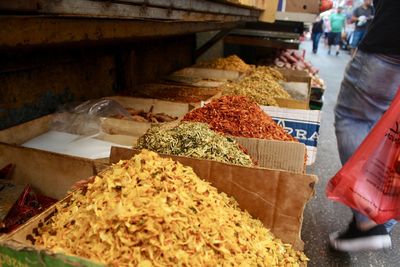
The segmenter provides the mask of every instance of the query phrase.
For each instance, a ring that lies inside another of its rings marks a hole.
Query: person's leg
[[[336,56],[340,55],[339,54],[340,47],[341,33],[335,33],[335,46]]]
[[[351,45],[351,55],[354,56],[355,51],[362,39],[365,33],[365,31],[355,30],[357,31],[354,31],[352,40]]]
[[[331,33],[328,33],[328,53],[330,56],[331,52],[331,48],[334,43],[334,39],[335,35],[333,32],[329,32]]]
[[[340,158],[343,165],[344,165],[364,139],[371,129],[389,106],[395,94],[400,83],[400,62],[395,61],[391,62],[380,56],[368,54],[359,51],[350,62],[346,70],[335,109],[335,128],[337,139]],[[368,249],[381,249],[386,247],[390,247],[391,243],[389,233],[396,222],[393,220],[389,221],[383,225],[377,225],[365,216],[357,212],[354,212],[354,219],[350,224],[348,230],[342,234],[334,233],[330,235],[330,242],[333,247],[340,250],[348,251]],[[386,77],[383,83],[381,77]],[[381,87],[381,91],[376,89]]]
[[[317,50],[316,45],[317,47],[316,40],[316,35],[317,35],[316,33],[312,33],[311,35],[312,45],[312,52],[315,53],[316,53],[316,48]]]
[[[319,51],[318,50],[320,39],[322,35],[322,33],[316,33],[315,40],[315,52]]]

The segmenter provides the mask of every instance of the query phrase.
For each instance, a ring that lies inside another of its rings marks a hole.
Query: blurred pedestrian
[[[336,50],[336,56],[340,55],[339,54],[339,46],[342,35],[343,30],[344,31],[346,20],[346,16],[342,13],[343,9],[342,7],[338,7],[336,13],[334,13],[330,16],[330,20],[331,32],[329,33],[328,42],[329,47],[328,49],[328,53],[330,56],[331,52],[331,47],[334,46]]]
[[[365,34],[369,24],[372,20],[374,15],[374,9],[372,5],[372,0],[364,0],[363,4],[359,7],[354,10],[353,15],[351,21],[356,24],[355,25],[355,31],[354,31],[352,40],[351,45],[351,53],[353,56],[356,49],[360,43]]]
[[[313,23],[312,30],[311,38],[313,43],[313,48],[312,50],[314,54],[317,53],[320,40],[321,37],[323,33],[323,23],[324,23],[321,17],[317,17],[316,21]]]
[[[400,0],[374,0],[374,5],[376,12],[374,17],[365,36],[362,40],[354,56],[347,66],[341,86],[335,110],[335,129],[341,163],[344,165],[390,105],[400,85],[400,35],[397,27],[400,23]],[[391,219],[384,224],[379,225],[357,211],[353,210],[353,218],[346,231],[342,233],[337,232],[330,234],[330,244],[335,249],[348,252],[352,251],[391,248],[391,240],[390,233],[397,222]]]
[[[324,31],[324,41],[325,47],[328,47],[328,40],[329,34],[331,29],[330,24],[329,16],[325,16],[323,19],[324,23],[323,27]]]

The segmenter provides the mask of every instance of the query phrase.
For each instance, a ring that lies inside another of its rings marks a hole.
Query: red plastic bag
[[[399,219],[400,217],[400,152],[400,90],[399,90],[389,109],[385,113],[349,160],[346,163],[343,167],[329,182],[327,188],[327,195],[329,199],[340,202],[362,213],[377,223],[381,224],[391,219]]]

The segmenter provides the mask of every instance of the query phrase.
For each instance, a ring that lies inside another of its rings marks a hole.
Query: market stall
[[[321,113],[310,109],[312,89],[319,81],[314,69],[296,52],[298,64],[248,64],[237,55],[219,56],[209,60],[194,60],[215,43],[225,38],[227,42],[244,31],[231,29],[250,21],[274,21],[279,1],[268,4],[263,1],[163,1],[53,1],[41,0],[0,4],[0,9],[11,15],[0,19],[0,23],[7,30],[24,29],[11,37],[1,30],[0,51],[5,52],[1,69],[5,95],[4,119],[0,125],[0,172],[6,188],[0,228],[0,260],[7,266],[34,264],[73,266],[147,266],[185,264],[190,265],[245,264],[306,266],[308,260],[302,251],[301,227],[306,204],[313,195],[317,177],[307,173],[307,165],[314,164]],[[193,49],[197,32],[219,30],[208,44]],[[297,48],[275,40],[274,44],[281,53],[283,48]],[[311,5],[306,12],[315,12]],[[288,10],[296,9],[288,3]],[[300,70],[303,65],[309,73]]]

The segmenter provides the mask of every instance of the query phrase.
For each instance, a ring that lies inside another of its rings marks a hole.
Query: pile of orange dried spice
[[[204,107],[196,109],[185,115],[183,121],[192,121],[201,122],[209,124],[210,128],[216,131],[229,135],[243,137],[264,139],[286,141],[299,141],[289,134],[261,109],[257,103],[243,96],[224,96],[205,105]]]

